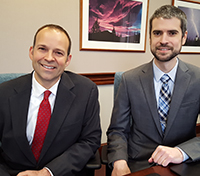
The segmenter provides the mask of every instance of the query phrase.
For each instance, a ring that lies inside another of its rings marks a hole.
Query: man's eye
[[[38,49],[42,51],[43,51],[47,50],[43,47],[39,47]]]
[[[55,52],[57,56],[61,56],[65,55],[61,52],[57,51]]]
[[[62,55],[62,53],[61,52],[57,52],[57,54]]]
[[[154,31],[153,33],[155,36],[159,36],[161,33],[158,31]]]
[[[170,31],[169,34],[171,36],[173,36],[177,34],[178,33],[174,31]]]

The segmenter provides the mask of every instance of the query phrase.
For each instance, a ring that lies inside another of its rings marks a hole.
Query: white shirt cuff
[[[54,176],[50,169],[46,167],[43,167],[48,170],[51,176]]]

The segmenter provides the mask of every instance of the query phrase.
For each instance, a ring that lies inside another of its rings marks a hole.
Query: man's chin
[[[175,55],[154,55],[155,59],[156,59],[161,62],[167,62],[171,60],[177,56],[177,54]]]
[[[163,62],[167,62],[173,59],[174,58],[169,57],[171,58],[159,58],[155,57],[158,61]]]
[[[151,50],[153,55],[154,55],[155,59],[161,62],[167,62],[175,58],[180,52],[180,50],[175,51],[166,53],[161,53],[157,51],[156,52]]]

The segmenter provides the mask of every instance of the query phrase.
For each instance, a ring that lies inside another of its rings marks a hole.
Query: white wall
[[[102,137],[102,143],[105,143],[107,141],[106,132],[108,127],[110,123],[110,119],[113,105],[113,97],[114,93],[113,89],[113,85],[100,85],[99,87],[98,85],[99,93],[100,110],[101,123],[102,131],[103,132]]]
[[[80,0],[4,0],[0,0],[0,73],[19,72],[31,72],[32,70],[31,62],[28,56],[28,52],[29,48],[32,44],[33,36],[38,28],[47,23],[55,23],[64,27],[69,33],[72,39],[72,61],[67,69],[79,73],[110,72],[123,71],[136,67],[151,60],[152,56],[149,50],[148,37],[147,33],[147,44],[145,53],[132,52],[132,53],[127,52],[79,51],[80,11]],[[98,86],[99,90],[99,99],[101,107],[101,111],[100,113],[103,132],[102,143],[106,141],[106,137],[105,132],[107,129],[110,119],[111,110],[113,105],[113,85],[104,85],[102,86]],[[171,4],[172,0],[149,0],[149,17],[153,14],[154,10],[164,4]],[[199,54],[181,54],[180,57],[183,60],[191,63],[200,66]],[[195,0],[199,2],[200,0]]]

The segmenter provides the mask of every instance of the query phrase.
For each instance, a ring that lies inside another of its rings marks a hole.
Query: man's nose
[[[49,61],[55,60],[54,59],[53,53],[54,52],[50,51],[46,54],[45,59]]]
[[[168,38],[167,34],[164,33],[161,37],[160,39],[160,43],[164,44],[168,43]]]

